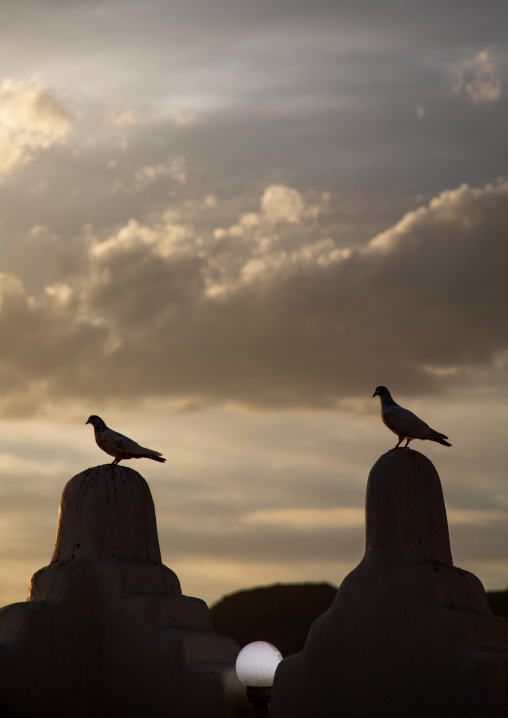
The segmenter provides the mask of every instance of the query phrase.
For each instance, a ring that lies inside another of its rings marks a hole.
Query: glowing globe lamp
[[[276,668],[282,658],[280,651],[272,644],[262,641],[255,641],[245,646],[237,656],[236,665],[236,672],[239,679],[247,688],[247,697],[252,704],[256,713],[268,716],[268,706],[271,696],[271,688]]]

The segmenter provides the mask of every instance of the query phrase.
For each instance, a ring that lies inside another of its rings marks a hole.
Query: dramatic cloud
[[[133,220],[107,239],[92,234],[81,240],[83,263],[79,274],[52,262],[52,280],[42,291],[29,293],[18,274],[2,275],[0,329],[4,338],[1,352],[0,375],[4,410],[36,410],[38,401],[97,396],[126,400],[165,396],[185,402],[235,403],[255,407],[333,407],[343,398],[363,396],[379,383],[396,383],[401,390],[416,392],[438,391],[442,384],[461,379],[471,368],[492,362],[506,347],[508,289],[505,283],[508,182],[474,190],[466,185],[443,193],[375,238],[361,250],[337,248],[332,238],[317,238],[316,210],[294,189],[275,185],[262,194],[260,212],[242,215],[238,231],[205,238],[170,210],[148,225]],[[57,241],[40,228],[33,231],[31,239],[55,245]]]
[[[35,79],[24,82],[16,82],[8,79],[3,81],[0,90],[0,180],[20,166],[32,160],[39,151],[64,142],[72,128],[72,123],[69,113],[55,97]]]

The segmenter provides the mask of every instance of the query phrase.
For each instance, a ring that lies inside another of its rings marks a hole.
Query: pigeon
[[[450,447],[452,445],[445,440],[449,437],[432,429],[422,420],[410,411],[398,405],[393,399],[388,389],[383,386],[378,386],[372,397],[379,396],[381,401],[381,414],[384,424],[394,433],[398,436],[399,440],[394,449],[397,449],[402,441],[406,438],[406,444],[403,448],[408,448],[409,442],[416,438],[422,440],[430,440],[438,443],[444,446]]]
[[[98,415],[93,415],[88,418],[86,424],[92,424],[94,428],[95,438],[97,444],[103,451],[115,458],[111,465],[116,465],[122,460],[137,458],[148,458],[162,463],[167,460],[162,457],[161,453],[141,446],[129,438],[107,427],[103,420]]]

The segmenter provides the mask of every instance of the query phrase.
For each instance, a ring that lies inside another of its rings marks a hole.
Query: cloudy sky
[[[398,400],[450,438],[454,448],[418,444],[440,472],[447,504],[455,563],[477,574],[488,589],[508,586],[508,281],[508,7],[503,0],[207,0],[87,0],[6,0],[2,6],[0,69],[0,604],[24,599],[31,575],[51,558],[61,492],[68,478],[104,460],[85,421],[90,414],[168,457],[167,465],[135,462],[153,490],[164,562],[178,573],[184,592],[212,602],[233,590],[276,582],[327,581],[338,585],[364,554],[363,507],[366,479],[373,462],[396,441],[380,421],[375,386],[385,383]]]

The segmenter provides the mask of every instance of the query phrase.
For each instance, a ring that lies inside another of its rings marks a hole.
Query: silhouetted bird
[[[372,397],[379,396],[381,401],[381,414],[384,424],[394,433],[398,436],[399,440],[394,449],[398,448],[401,442],[406,438],[406,445],[402,448],[407,448],[409,444],[413,439],[430,440],[449,447],[452,445],[446,441],[448,437],[432,429],[422,420],[410,411],[402,407],[395,402],[387,388],[383,386],[378,386]]]
[[[92,424],[94,428],[95,438],[97,445],[106,453],[114,457],[113,465],[117,464],[122,460],[137,458],[148,458],[162,463],[167,460],[162,457],[161,453],[141,446],[129,438],[107,427],[102,419],[99,416],[93,415],[88,418],[86,424]]]

